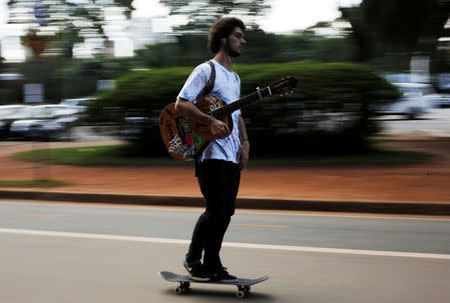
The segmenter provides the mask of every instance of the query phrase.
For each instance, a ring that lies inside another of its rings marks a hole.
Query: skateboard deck
[[[238,278],[235,280],[226,280],[208,281],[204,282],[200,281],[196,281],[187,275],[181,275],[166,271],[160,272],[161,277],[167,281],[171,282],[175,282],[179,283],[179,286],[174,288],[175,293],[180,295],[188,292],[190,287],[190,283],[212,284],[227,285],[234,285],[238,287],[238,290],[235,295],[239,298],[243,298],[247,297],[250,291],[250,286],[264,281],[270,278],[270,276],[266,276],[255,279]]]

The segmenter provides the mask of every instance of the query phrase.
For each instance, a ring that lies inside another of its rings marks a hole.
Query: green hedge
[[[4,81],[0,81],[0,105],[14,104],[21,103],[23,100],[23,85],[24,81],[22,80],[2,80]]]
[[[298,81],[298,86],[290,96],[272,96],[243,110],[243,115],[248,123],[248,131],[252,141],[252,150],[257,153],[274,152],[266,146],[267,142],[276,143],[281,137],[286,136],[290,139],[295,139],[292,144],[302,140],[308,148],[303,149],[304,152],[316,152],[315,146],[320,146],[320,150],[327,148],[326,144],[316,144],[322,141],[316,136],[323,136],[329,142],[344,140],[351,143],[347,149],[359,149],[364,146],[365,138],[376,129],[370,120],[369,104],[391,100],[398,97],[397,90],[367,66],[354,64],[336,63],[293,62],[276,64],[235,65],[234,70],[240,75],[242,82],[242,96],[251,93],[258,87],[264,87],[286,76],[294,76]],[[150,118],[148,124],[140,135],[131,139],[141,149],[152,154],[164,153],[159,136],[158,119],[160,112],[166,105],[175,101],[177,95],[191,71],[194,67],[178,67],[132,72],[117,80],[117,90],[102,94],[98,101],[90,105],[88,120],[95,122],[112,122],[123,123],[124,117],[140,115]],[[329,121],[330,112],[336,121]],[[338,144],[333,144],[335,149],[343,148]],[[106,109],[114,109],[114,116],[111,112]]]

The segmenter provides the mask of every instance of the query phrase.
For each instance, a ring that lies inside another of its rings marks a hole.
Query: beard
[[[239,52],[235,51],[234,50],[229,48],[228,51],[228,55],[231,57],[239,57],[241,54]]]

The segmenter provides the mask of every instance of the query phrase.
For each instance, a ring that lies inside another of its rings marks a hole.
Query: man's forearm
[[[239,115],[238,117],[239,125],[239,134],[241,142],[241,146],[238,153],[237,158],[239,159],[240,163],[240,170],[242,170],[246,169],[249,157],[249,153],[250,145],[245,125],[243,118]]]
[[[178,98],[175,105],[175,108],[179,114],[186,116],[186,117],[206,126],[210,126],[213,119],[213,117],[206,114],[201,111],[191,102],[187,100],[180,98]]]
[[[241,115],[239,115],[239,133],[241,142],[247,141],[248,143],[248,137],[246,129],[245,123]]]

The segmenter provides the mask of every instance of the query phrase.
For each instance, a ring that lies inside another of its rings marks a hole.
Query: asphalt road
[[[408,135],[431,136],[450,137],[450,108],[434,108],[417,119],[411,120],[405,119],[405,117],[390,115],[380,117],[382,130],[381,134],[394,135]]]
[[[280,213],[239,211],[233,218],[222,251],[222,260],[232,273],[251,278],[271,274],[271,279],[253,287],[249,300],[263,302],[450,302],[450,218],[426,218],[312,214],[285,212]],[[181,297],[175,296],[171,290],[174,285],[163,280],[156,274],[163,269],[182,273],[181,260],[186,250],[194,223],[201,210],[195,209],[19,202],[0,201],[0,302],[205,302],[213,300],[219,302],[235,301],[235,287],[193,284],[191,293]]]

